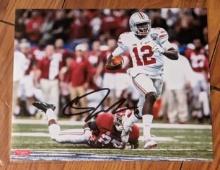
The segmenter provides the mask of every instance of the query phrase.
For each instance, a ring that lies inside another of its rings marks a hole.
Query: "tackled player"
[[[129,132],[129,137],[127,142],[123,142],[121,138],[121,134],[123,129],[123,123],[131,114],[131,110],[126,110],[119,112],[115,114],[105,112],[98,114],[94,120],[89,122],[85,123],[84,128],[84,133],[80,134],[73,134],[69,133],[63,134],[54,114],[55,106],[53,105],[41,102],[34,102],[33,105],[37,108],[45,112],[48,122],[48,128],[50,137],[57,142],[60,143],[82,144],[86,144],[91,147],[100,148],[112,148],[123,149],[128,146],[134,149],[138,147],[139,129],[138,125],[133,124]]]

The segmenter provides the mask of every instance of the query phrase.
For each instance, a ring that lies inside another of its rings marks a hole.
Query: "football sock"
[[[46,115],[48,122],[51,120],[56,120],[57,119],[55,114],[53,110],[51,109],[47,109],[46,114]]]
[[[53,139],[56,139],[58,136],[60,132],[60,126],[57,124],[56,123],[50,124],[49,122],[54,121],[55,123],[56,118],[56,117],[53,110],[51,109],[47,109],[46,114],[46,116],[49,124],[48,128],[50,137]]]
[[[150,132],[153,119],[153,116],[149,114],[145,115],[142,116],[143,122],[143,135],[145,140],[151,138],[151,136]]]

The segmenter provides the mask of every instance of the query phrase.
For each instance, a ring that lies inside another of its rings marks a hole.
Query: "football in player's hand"
[[[112,58],[112,61],[113,65],[118,65],[122,64],[123,60],[124,59],[120,56],[116,56]]]
[[[106,64],[106,69],[111,70],[116,70],[121,68],[123,63],[123,58],[120,56],[116,56],[114,57],[110,60],[112,61]]]

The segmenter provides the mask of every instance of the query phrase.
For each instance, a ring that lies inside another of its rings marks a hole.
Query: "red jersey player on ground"
[[[84,144],[86,144],[91,147],[100,148],[113,148],[124,149],[127,144],[132,148],[138,148],[139,128],[135,123],[131,128],[129,134],[129,138],[127,143],[123,142],[121,138],[121,133],[123,129],[123,123],[131,114],[131,110],[126,110],[115,114],[109,113],[105,113],[105,112],[98,114],[94,120],[87,122],[84,126],[84,133],[78,134],[67,133],[63,134],[58,123],[57,122],[55,114],[54,115],[55,106],[50,104],[40,102],[36,102],[32,104],[37,108],[45,112],[48,122],[48,128],[50,137],[54,140],[59,143]]]

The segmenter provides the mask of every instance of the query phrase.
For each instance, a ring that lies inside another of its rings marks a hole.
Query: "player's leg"
[[[80,103],[80,107],[88,107],[88,103],[87,98],[83,97],[82,99],[81,97]],[[80,86],[79,88],[78,86],[78,96],[84,96],[82,95],[86,94],[86,90],[84,86]],[[80,120],[84,120],[86,116],[87,117],[89,115],[84,114],[82,115],[80,115],[79,118]]]
[[[151,138],[151,134],[150,132],[152,124],[153,118],[152,112],[153,108],[153,105],[156,100],[156,93],[154,92],[150,92],[145,95],[145,100],[143,105],[142,114],[143,128],[143,132],[144,138],[145,140],[149,140]]]
[[[77,96],[77,87],[73,87],[71,84],[69,88],[70,88],[70,96],[71,100],[75,99]],[[74,115],[70,118],[73,120],[77,120],[77,117],[73,114],[77,112],[77,110],[72,108],[71,107],[71,111],[70,109],[72,115]]]
[[[203,113],[206,118],[210,116],[209,96],[208,98],[209,94],[207,93],[209,92],[208,88],[208,84],[206,79],[205,79],[204,75],[203,75],[200,81],[201,89],[200,93],[199,94],[199,100],[202,106],[201,105]]]
[[[152,80],[151,78],[144,74],[140,74],[134,78],[133,79],[134,84],[144,97],[144,100],[140,101],[138,105],[140,109],[142,105],[142,110],[139,109],[140,115],[142,115],[143,128],[143,132],[145,143],[145,144],[144,148],[148,149],[154,147],[158,144],[152,139],[151,134],[151,129],[153,118],[152,112],[154,103],[155,103],[157,96],[160,92],[162,88],[162,81],[158,80]]]
[[[31,75],[26,75],[24,78],[24,91],[26,99],[26,103],[27,109],[30,115],[34,115],[36,112],[36,108],[31,104],[35,101],[34,96],[34,92],[35,88],[34,87],[34,83],[33,76]]]
[[[142,116],[138,114],[141,112],[142,112],[142,108],[144,101],[145,100],[144,95],[143,95],[139,92],[135,86],[133,80],[132,82],[132,77],[129,82],[129,86],[128,91],[130,91],[132,93],[132,97],[137,99],[138,101],[137,106],[137,110],[136,108],[134,114],[132,114],[128,119],[127,117],[126,121],[124,121],[123,125],[124,127],[124,131],[122,131],[122,140],[125,142],[127,142],[128,138],[128,134],[127,136],[129,130],[131,129],[132,125],[140,120],[141,120]]]
[[[207,91],[202,91],[201,93],[200,91],[199,98],[200,103],[201,101],[203,113],[205,117],[209,117],[210,115],[210,110],[209,99]]]
[[[122,132],[121,137],[123,142],[127,143],[129,138],[129,132],[134,124],[135,123],[136,123],[141,120],[142,117],[140,113],[140,110],[142,110],[144,101],[145,99],[144,95],[140,95],[138,103],[137,110],[136,108],[134,114],[131,114],[131,116],[125,120],[124,121],[123,125],[124,129]]]
[[[177,121],[178,111],[178,106],[176,90],[168,90],[167,88],[167,114],[169,122],[170,123],[177,123],[178,119]]]
[[[193,83],[194,85],[192,89],[192,117],[194,117],[200,121],[202,120],[202,106],[200,101],[199,100],[199,96],[201,89],[200,81],[201,77],[200,74],[196,73],[194,77],[195,81],[194,79],[195,82]]]
[[[60,127],[56,120],[53,118],[55,118],[55,114],[53,110],[52,109],[48,109],[46,112],[46,114],[48,121],[48,128],[51,139],[52,139],[59,143],[63,143],[80,144],[87,144],[87,142],[89,139],[91,135],[91,133],[89,129],[85,129],[84,133],[80,133],[76,134],[66,133],[62,132]]]
[[[20,107],[18,105],[18,97],[19,85],[19,81],[14,81],[13,84],[13,94],[12,109],[12,113],[16,115],[17,114],[18,115],[20,111]]]
[[[55,106],[50,104],[40,102],[36,102],[32,104],[39,109],[45,112],[48,122],[48,128],[50,137],[57,142],[62,143],[67,143],[78,144],[87,143],[88,140],[91,135],[91,134],[90,130],[86,129],[85,128],[85,132],[81,134],[72,134],[62,133],[61,129],[57,121],[57,118],[54,112],[55,108]]]
[[[48,99],[50,91],[50,87],[48,82],[49,81],[45,79],[41,79],[40,82],[40,87],[44,96],[43,97],[44,101],[43,99],[44,103],[45,101],[49,101],[49,97]]]
[[[50,93],[48,97],[49,98],[48,102],[49,100],[54,106],[55,104],[56,109],[54,111],[54,115],[55,113],[56,117],[58,117],[59,105],[59,85],[58,80],[54,80],[50,81]]]
[[[34,102],[33,105],[34,106],[38,109],[43,111],[46,115],[46,116],[48,123],[48,128],[51,139],[54,139],[59,135],[60,131],[60,127],[57,122],[57,118],[54,112],[54,111],[56,108],[54,105],[42,102]]]
[[[184,89],[178,89],[180,90],[176,90],[177,106],[178,111],[178,115],[180,123],[187,123],[189,118],[188,111],[187,101],[187,97]]]
[[[49,116],[54,115],[53,111],[50,109],[48,109],[46,113],[46,115],[48,118],[48,128],[51,139],[52,139],[59,143],[63,143],[80,144],[87,144],[88,141],[91,135],[91,133],[89,129],[85,129],[84,134],[83,132],[81,133],[76,134],[66,133],[62,132],[58,123],[53,119],[54,118]]]

